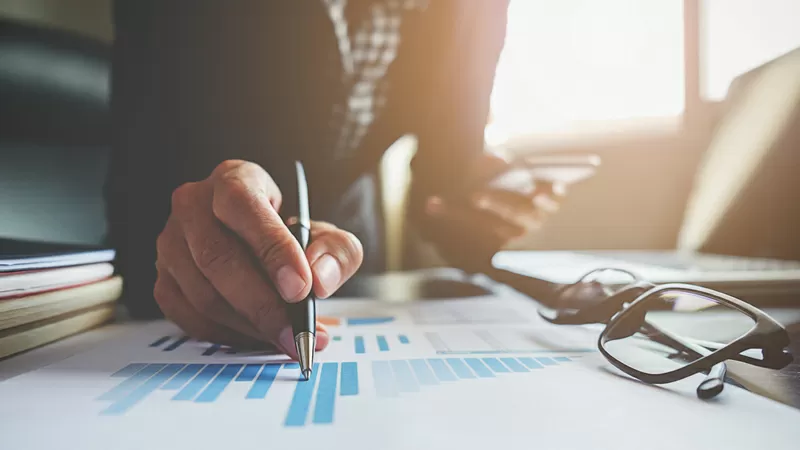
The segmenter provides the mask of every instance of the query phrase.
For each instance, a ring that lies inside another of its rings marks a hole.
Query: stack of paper
[[[167,321],[146,324],[124,336],[50,366],[0,383],[0,430],[4,448],[33,450],[57,448],[103,449],[331,449],[587,449],[796,449],[800,438],[800,412],[730,385],[715,401],[705,402],[695,397],[697,378],[665,386],[649,386],[614,371],[596,351],[597,328],[554,326],[540,320],[531,301],[520,297],[506,296],[402,304],[363,300],[319,301],[319,313],[331,332],[331,346],[319,353],[310,382],[301,381],[297,364],[278,354],[251,353],[190,339]]]
[[[45,243],[0,239],[0,358],[41,345],[104,323],[113,316],[114,302],[121,294],[121,278],[112,276],[114,269],[111,263],[114,257],[114,250],[87,248]]]

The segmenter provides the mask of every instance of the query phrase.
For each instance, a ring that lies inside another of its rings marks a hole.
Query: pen
[[[316,339],[315,333],[316,327],[315,297],[312,290],[306,298],[297,303],[287,305],[289,318],[291,323],[301,371],[305,380],[309,379],[312,371]],[[303,250],[306,250],[310,240],[310,218],[307,183],[303,166],[301,162],[295,160],[298,200],[298,213],[297,222],[289,226],[290,231],[300,244]]]

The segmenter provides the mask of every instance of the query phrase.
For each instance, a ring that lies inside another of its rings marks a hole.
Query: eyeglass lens
[[[600,343],[608,354],[620,362],[643,373],[658,375],[671,372],[712,353],[748,333],[755,325],[755,321],[748,315],[715,299],[704,294],[681,290],[665,290],[657,292],[634,304],[609,325]]]

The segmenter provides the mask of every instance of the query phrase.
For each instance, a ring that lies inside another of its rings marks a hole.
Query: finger
[[[277,189],[274,182],[262,168],[252,163],[245,163],[221,175],[217,175],[213,181],[213,192],[212,209],[216,217],[245,241],[280,293],[283,299],[290,302],[300,301],[307,296],[311,289],[313,279],[311,269],[299,243],[291,233],[270,201],[269,193]]]
[[[288,352],[294,348],[293,339],[280,341],[283,331],[289,327],[285,306],[256,263],[245,245],[229,231],[223,228],[211,212],[211,186],[203,183],[195,183],[182,186],[173,193],[173,212],[180,224],[193,260],[199,270],[212,285],[231,305],[237,312],[254,326],[261,336]]]
[[[161,269],[154,287],[154,296],[165,317],[174,323],[190,336],[199,340],[223,344],[235,347],[250,347],[258,345],[258,341],[236,331],[214,322],[197,312],[186,299],[175,280],[166,271]]]
[[[240,316],[205,277],[197,267],[179,225],[176,220],[170,219],[167,225],[157,241],[159,258],[163,257],[163,264],[194,309],[209,320],[219,323],[256,339],[264,339],[253,325]]]
[[[305,253],[312,268],[313,276],[313,289],[316,296],[320,298],[326,298],[331,295],[358,270],[363,260],[363,248],[358,238],[351,233],[340,229],[330,224],[319,222],[313,222],[311,231],[312,235],[311,243]]]
[[[506,221],[528,230],[537,229],[549,212],[548,210],[537,206],[537,201],[546,202],[550,201],[542,195],[532,197],[506,191],[484,191],[473,195],[473,206],[477,209],[491,213]],[[543,206],[549,209],[556,208],[552,201]]]
[[[316,334],[315,332],[316,339],[316,343],[315,350],[322,350],[328,346],[330,341],[330,337],[328,329],[321,323],[317,322],[316,327]]]

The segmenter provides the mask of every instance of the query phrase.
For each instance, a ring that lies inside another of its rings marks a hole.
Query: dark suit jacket
[[[507,0],[431,0],[427,8],[403,20],[397,56],[386,74],[386,101],[359,147],[339,159],[329,153],[333,132],[328,125],[331,105],[346,101],[347,93],[340,83],[341,66],[334,30],[321,0],[270,1],[266,0],[117,0],[114,6],[115,34],[112,80],[114,148],[107,190],[111,242],[118,250],[120,267],[126,279],[126,300],[134,315],[152,315],[158,311],[151,297],[155,276],[155,241],[169,214],[171,191],[184,182],[202,180],[224,159],[245,159],[259,163],[270,173],[290,200],[294,182],[290,163],[297,158],[304,162],[310,183],[312,216],[351,230],[364,241],[367,268],[380,269],[382,257],[377,193],[371,176],[384,151],[398,138],[409,133],[418,136],[419,148],[412,164],[415,198],[452,188],[468,156],[481,152],[494,73],[505,35]]]

